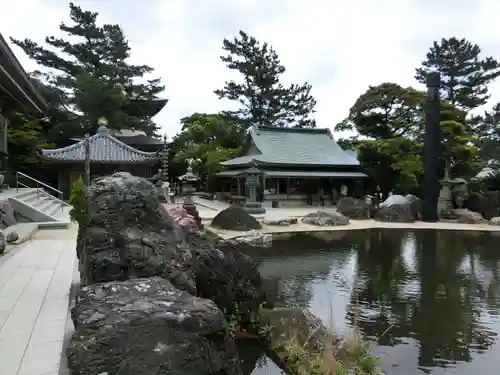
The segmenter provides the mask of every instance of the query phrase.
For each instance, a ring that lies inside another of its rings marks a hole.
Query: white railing
[[[63,192],[28,175],[21,172],[16,172],[16,186],[17,192],[20,187],[29,188],[36,188],[37,196],[38,198],[41,194],[49,197],[61,203],[61,210],[66,206],[70,206],[63,200]],[[32,185],[35,184],[35,187],[31,186],[20,181],[22,179],[29,180]],[[52,194],[46,191],[45,189],[51,190]]]

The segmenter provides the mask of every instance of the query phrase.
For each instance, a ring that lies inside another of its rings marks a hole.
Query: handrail
[[[59,190],[28,175],[21,172],[16,172],[16,187],[18,191],[19,186],[23,186],[27,188],[31,187],[19,181],[19,177],[23,177],[27,179],[36,183],[37,197],[41,192],[41,194],[52,197],[52,198],[61,204],[61,210],[66,206],[70,206],[68,203],[64,201],[64,197],[63,192]],[[44,187],[49,189],[57,194],[57,197],[43,190],[40,186]]]
[[[38,180],[32,177],[21,172],[16,172],[16,175],[18,175],[26,178],[38,184],[50,189],[55,192],[61,197],[63,197],[63,192],[57,189],[53,188],[53,187]]]

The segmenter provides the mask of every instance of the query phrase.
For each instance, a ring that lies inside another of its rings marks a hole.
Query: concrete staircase
[[[45,223],[52,227],[59,223],[66,227],[71,221],[69,214],[71,207],[69,204],[50,194],[39,188],[27,188],[23,189],[19,189],[19,193],[8,198],[15,212],[32,222]],[[54,223],[51,225],[48,223]]]

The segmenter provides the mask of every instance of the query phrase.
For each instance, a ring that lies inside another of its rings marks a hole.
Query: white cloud
[[[130,39],[133,61],[152,65],[166,86],[165,96],[170,99],[169,105],[157,116],[158,123],[171,135],[180,129],[179,119],[195,111],[215,111],[228,107],[228,103],[218,101],[212,91],[222,86],[224,81],[232,76],[219,59],[223,37],[234,37],[240,28],[274,46],[288,70],[284,78],[287,83],[310,81],[313,85],[313,93],[318,100],[317,121],[319,127],[332,127],[346,116],[355,99],[369,86],[386,81],[415,86],[414,69],[420,64],[433,40],[451,36],[465,37],[481,46],[485,54],[500,58],[500,25],[496,19],[500,9],[500,3],[492,0],[442,0],[438,2],[431,0],[383,1],[355,0],[340,2],[317,0],[243,0],[239,1],[223,0],[149,0],[147,6],[116,0],[82,0],[75,3],[100,13],[102,21],[121,24]],[[40,42],[47,35],[58,35],[58,24],[68,18],[67,2],[62,0],[23,0],[9,3],[8,11],[0,14],[1,31],[5,36],[28,37]],[[500,101],[500,81],[491,87],[492,102]],[[35,68],[18,49],[14,49],[27,70]]]

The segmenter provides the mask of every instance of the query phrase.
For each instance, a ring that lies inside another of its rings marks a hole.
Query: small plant
[[[72,221],[77,222],[79,225],[84,226],[88,224],[89,218],[88,208],[88,204],[86,196],[85,186],[82,177],[82,175],[73,182],[72,187],[70,198],[70,203],[72,207],[70,214]]]

